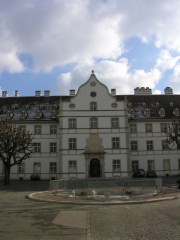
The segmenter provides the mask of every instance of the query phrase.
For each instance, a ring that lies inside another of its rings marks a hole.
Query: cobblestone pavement
[[[22,183],[14,184],[8,188],[0,187],[0,240],[57,240],[142,240],[180,240],[180,199],[178,198],[174,200],[168,201],[141,204],[125,205],[92,206],[88,205],[66,205],[55,203],[38,202],[29,200],[25,198],[26,195],[32,192],[48,189],[48,183],[44,182],[40,182],[32,183],[23,181]],[[67,212],[72,212],[72,217],[74,216],[76,223],[76,227],[73,227],[73,220],[72,218],[68,225],[68,219],[64,222],[58,220],[62,215],[61,213],[65,214]],[[84,221],[84,216],[87,216],[87,224],[77,223],[79,221]],[[76,219],[75,213],[77,213],[77,217]]]
[[[90,239],[95,240],[116,240],[120,239],[125,240],[141,240],[139,239],[148,240],[176,240],[180,239],[180,200],[169,201],[156,203],[135,205],[115,206],[111,206],[105,209],[92,210],[90,216]]]

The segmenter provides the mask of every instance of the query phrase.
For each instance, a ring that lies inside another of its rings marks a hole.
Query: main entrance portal
[[[92,177],[96,178],[100,177],[100,163],[99,159],[92,159],[90,162],[90,177]]]

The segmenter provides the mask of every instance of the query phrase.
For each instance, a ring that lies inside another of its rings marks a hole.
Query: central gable
[[[108,88],[97,79],[94,73],[93,71],[90,77],[87,82],[86,82],[82,85],[79,88],[76,95],[71,97],[70,102],[71,100],[71,103],[78,107],[79,110],[86,110],[90,103],[93,102],[97,102],[98,104],[98,109],[104,110],[108,110],[111,109],[111,105],[115,102],[116,102],[116,97],[112,96],[109,92]]]

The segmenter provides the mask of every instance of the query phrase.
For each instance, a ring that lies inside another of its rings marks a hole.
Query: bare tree
[[[168,124],[167,129],[165,132],[166,136],[167,136],[167,140],[166,140],[170,147],[170,149],[175,149],[180,150],[180,119],[178,122],[174,121],[170,124]]]
[[[28,159],[33,151],[32,139],[32,134],[29,134],[31,133],[25,131],[21,126],[17,126],[13,123],[9,121],[5,120],[0,120],[0,159],[3,163],[4,171],[4,184],[6,185],[10,184],[10,175],[11,167],[15,165],[19,165],[24,160]]]

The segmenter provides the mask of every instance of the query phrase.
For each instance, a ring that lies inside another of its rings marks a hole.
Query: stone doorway
[[[92,177],[96,178],[100,177],[100,163],[99,159],[95,158],[91,160],[90,163],[90,177]]]

